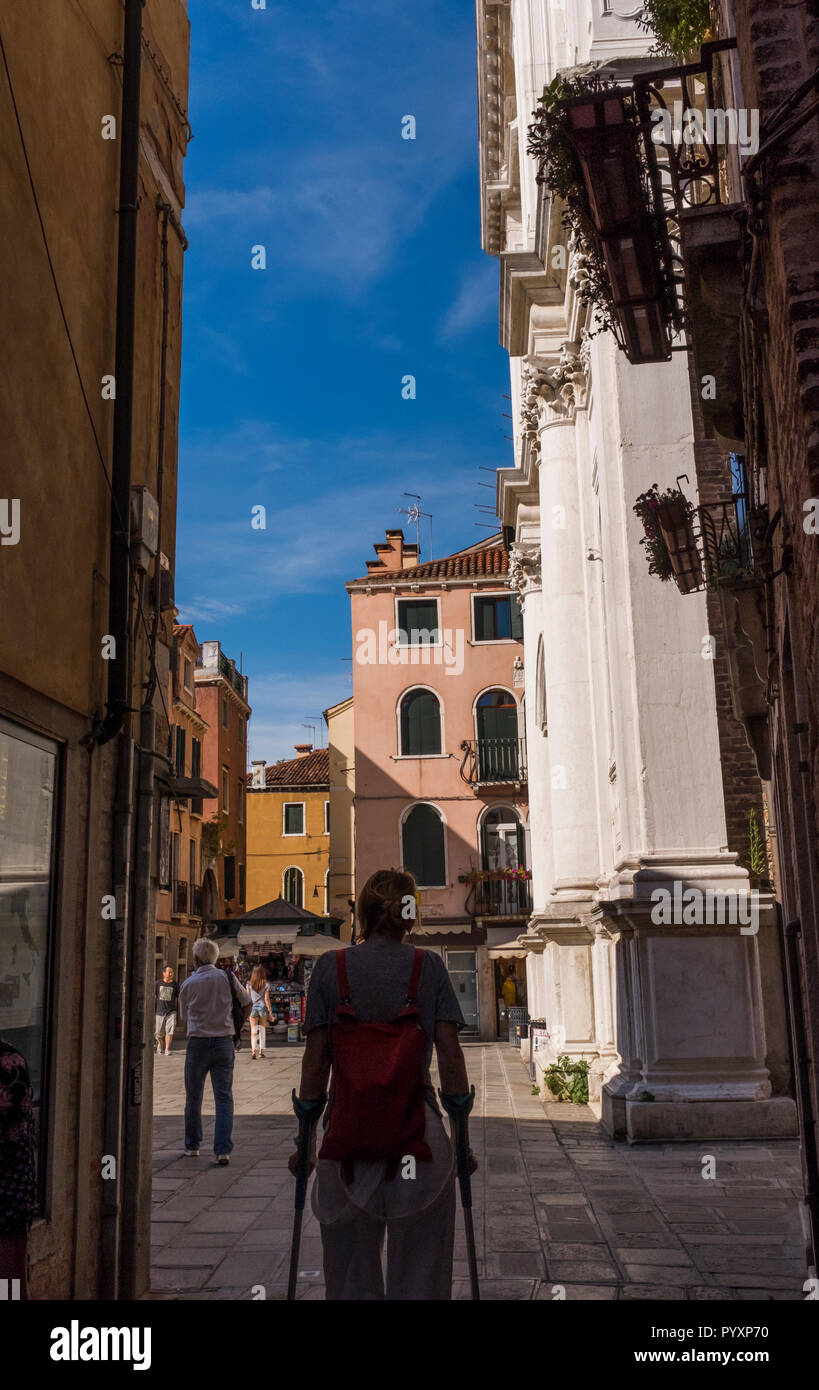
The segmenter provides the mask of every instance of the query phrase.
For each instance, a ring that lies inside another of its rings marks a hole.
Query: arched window
[[[292,865],[285,870],[283,878],[283,895],[286,901],[297,907],[303,907],[304,889],[304,877],[301,869]]]
[[[538,728],[543,734],[547,735],[547,718],[545,672],[543,638],[541,634],[538,643],[536,670],[535,721]]]
[[[508,873],[510,877],[494,877],[480,884],[482,907],[490,912],[508,916],[522,915],[530,909],[529,885],[527,880],[512,876],[515,870],[526,869],[526,846],[524,829],[519,814],[512,806],[494,806],[484,814],[481,824],[481,848],[482,868],[495,874]]]
[[[480,781],[518,780],[519,772],[518,708],[514,697],[508,690],[494,689],[480,695],[476,707],[478,771]]]
[[[404,817],[401,829],[403,867],[414,876],[419,887],[446,887],[445,829],[442,817],[436,807],[426,803],[420,803],[413,806]]]
[[[417,688],[406,692],[402,698],[400,708],[400,753],[405,756],[427,756],[441,753],[441,720],[440,703],[433,691],[423,688]]]

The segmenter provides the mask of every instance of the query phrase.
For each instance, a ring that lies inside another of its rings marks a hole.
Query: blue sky
[[[189,111],[194,133],[186,161],[186,234],[176,593],[181,622],[193,622],[199,640],[220,639],[227,654],[243,661],[253,707],[249,756],[274,761],[308,737],[302,723],[351,692],[351,631],[345,580],[361,576],[386,528],[403,524],[404,491],[419,493],[433,518],[434,555],[441,556],[486,536],[474,503],[493,505],[489,474],[478,471],[510,463],[508,361],[497,341],[497,263],[480,251],[474,17],[470,3],[384,0],[267,0],[266,10],[252,10],[251,0],[189,0],[191,67]],[[401,383],[407,373],[417,377],[416,400],[402,400]],[[265,246],[267,269],[251,269],[251,247]],[[416,117],[416,140],[401,139],[402,116]],[[266,506],[266,530],[251,529],[252,507]]]

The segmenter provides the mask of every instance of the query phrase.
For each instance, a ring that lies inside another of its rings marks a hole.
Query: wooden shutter
[[[439,701],[433,692],[426,690],[415,690],[407,693],[402,702],[401,713],[401,751],[404,755],[417,756],[441,754],[441,726]]]
[[[404,868],[414,876],[419,886],[438,887],[445,885],[444,825],[439,815],[433,806],[419,805],[412,808],[404,822],[402,832]]]

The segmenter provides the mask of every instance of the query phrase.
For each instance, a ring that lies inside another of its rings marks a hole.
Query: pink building
[[[355,742],[355,893],[376,868],[403,866],[417,877],[422,907],[416,929],[426,947],[443,955],[470,1030],[487,1040],[506,1033],[506,1021],[499,1016],[498,997],[514,949],[500,950],[523,930],[530,913],[526,751],[524,730],[521,614],[508,582],[508,557],[497,535],[445,558],[418,564],[418,546],[405,542],[402,530],[390,530],[367,566],[368,576],[348,583],[352,612]],[[524,965],[517,962],[519,1004],[525,1004]]]

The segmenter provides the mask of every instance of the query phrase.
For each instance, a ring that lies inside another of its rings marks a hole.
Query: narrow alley
[[[802,1300],[805,1266],[797,1203],[801,1189],[796,1142],[629,1145],[609,1141],[587,1107],[541,1103],[516,1052],[506,1044],[466,1044],[467,1067],[477,1093],[470,1140],[481,1165],[473,1180],[474,1211],[482,1297],[488,1300]],[[184,1045],[167,1057],[155,1058],[154,1189],[152,1232],[152,1297],[162,1299],[284,1299],[291,1231],[293,1183],[286,1166],[296,1129],[289,1096],[298,1079],[302,1047],[279,1047],[258,1064],[244,1048],[236,1059],[234,1149],[229,1168],[218,1168],[212,1158],[212,1094],[206,1088],[204,1145],[198,1160],[183,1157]],[[308,1209],[305,1214],[300,1261],[300,1298],[323,1300],[319,1225]],[[469,1299],[463,1224],[458,1212],[453,1297]]]

